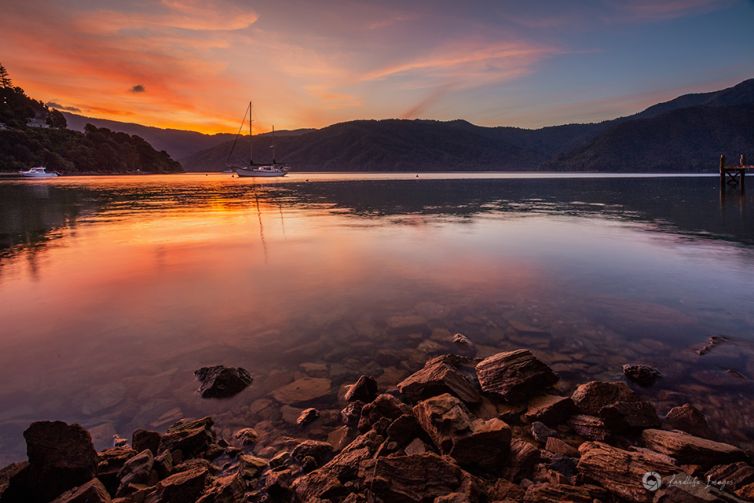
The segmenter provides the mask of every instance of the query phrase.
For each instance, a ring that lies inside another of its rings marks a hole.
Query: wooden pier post
[[[725,169],[726,159],[725,154],[721,154],[720,157],[719,173],[720,177],[720,189],[724,191],[725,189],[725,182],[726,184],[725,175]]]

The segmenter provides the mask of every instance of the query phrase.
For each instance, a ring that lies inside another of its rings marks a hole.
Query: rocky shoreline
[[[430,358],[422,368],[393,386],[381,389],[373,378],[363,374],[341,396],[341,412],[309,408],[296,412],[297,435],[259,433],[254,423],[231,433],[216,430],[211,417],[179,420],[164,432],[135,430],[130,441],[116,438],[117,446],[96,453],[89,433],[79,425],[45,421],[33,423],[24,433],[29,460],[0,469],[0,503],[53,501],[57,503],[266,502],[513,502],[604,501],[665,502],[754,501],[754,468],[751,453],[716,439],[702,413],[692,404],[684,404],[659,417],[654,406],[622,381],[589,381],[578,386],[569,396],[558,391],[558,374],[526,349],[496,353],[483,359],[470,357],[473,342],[458,333],[453,340],[459,352]],[[661,375],[652,367],[630,364],[623,368],[629,383],[648,387]],[[236,390],[219,367],[203,369],[197,376],[206,381],[210,375],[223,393]],[[278,394],[296,396],[302,383],[278,389]],[[234,368],[244,387],[252,382],[249,375]],[[305,385],[317,388],[316,377]],[[203,394],[211,389],[203,382]]]

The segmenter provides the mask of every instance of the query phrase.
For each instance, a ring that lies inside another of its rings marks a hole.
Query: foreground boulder
[[[173,452],[179,451],[182,458],[185,459],[199,456],[206,452],[214,442],[215,438],[214,432],[212,430],[213,420],[209,417],[198,419],[187,419],[181,420],[172,425],[161,438],[160,446],[159,448],[160,452],[167,450]]]
[[[559,503],[563,502],[576,503],[592,503],[596,501],[604,501],[606,496],[606,491],[599,487],[591,485],[576,486],[565,484],[540,483],[531,485],[527,490],[523,500],[526,503]]]
[[[457,398],[448,393],[422,401],[414,407],[414,413],[420,425],[442,453],[448,454],[464,467],[486,471],[499,471],[507,457],[510,447],[511,431],[508,425],[500,419],[494,418],[488,420],[472,419],[464,404]]]
[[[104,485],[99,480],[95,478],[86,483],[63,494],[54,500],[52,503],[111,503],[111,497]]]
[[[426,502],[452,494],[459,499],[445,500],[440,501],[475,501],[478,496],[478,491],[472,478],[450,460],[432,453],[381,458],[364,463],[360,471],[364,477],[364,483],[378,497],[384,501],[399,502]]]
[[[199,391],[202,398],[227,398],[236,395],[247,387],[252,383],[252,378],[248,371],[242,368],[230,368],[219,365],[210,367],[203,367],[195,371],[194,374],[201,383]]]
[[[677,430],[671,431],[649,429],[642,432],[642,439],[649,448],[672,457],[682,464],[698,464],[704,466],[708,466],[746,460],[747,456],[744,451],[732,445],[697,437]]]
[[[637,396],[624,382],[605,382],[593,381],[578,386],[571,396],[572,401],[580,413],[584,415],[597,417],[601,419],[607,429],[613,432],[622,432],[626,430],[635,430],[656,427],[660,424],[659,418],[653,405]]]
[[[680,406],[674,407],[668,412],[663,422],[663,428],[679,430],[697,436],[707,438],[712,438],[713,434],[709,426],[703,413],[697,408],[688,403]]]
[[[413,402],[441,394],[446,393],[452,394],[468,404],[475,404],[480,402],[481,398],[477,389],[458,367],[469,361],[464,358],[454,355],[443,355],[431,359],[425,363],[424,367],[398,384],[398,389],[406,399]]]
[[[617,448],[601,442],[587,442],[578,447],[581,454],[578,464],[578,472],[585,480],[593,482],[601,486],[611,493],[628,501],[637,502],[651,502],[654,494],[642,486],[642,478],[646,472],[656,472],[662,477],[677,473],[681,470],[666,456],[646,450],[638,451],[629,451]]]
[[[483,392],[495,394],[508,401],[519,401],[534,393],[542,391],[558,382],[558,378],[550,368],[531,354],[530,350],[520,349],[515,351],[499,353],[484,359],[476,365],[476,373]]]
[[[28,464],[27,480],[29,483],[27,501],[50,501],[63,492],[81,485],[94,478],[97,465],[97,454],[94,449],[90,435],[85,429],[75,423],[71,425],[58,421],[34,422],[24,433],[27,446]]]
[[[551,426],[563,423],[575,410],[574,404],[570,398],[554,395],[542,395],[534,398],[529,401],[527,409],[523,416],[524,420],[528,422],[539,421]]]

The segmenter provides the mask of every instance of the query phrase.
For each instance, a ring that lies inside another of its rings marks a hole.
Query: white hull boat
[[[226,165],[239,177],[285,177],[289,170],[288,166],[278,163],[275,159],[275,145],[268,145],[272,150],[272,162],[268,164],[255,163],[253,157],[253,118],[252,120],[253,107],[250,101],[240,127],[227,158]],[[246,119],[248,113],[249,141],[249,161],[247,166],[238,167],[229,165],[234,150],[237,142],[240,137],[244,127]],[[273,127],[273,137],[274,135],[274,125]]]
[[[33,167],[28,170],[19,171],[19,175],[23,177],[32,178],[48,178],[57,177],[58,174],[54,172],[46,172],[46,167]]]
[[[234,170],[239,177],[281,177],[287,175],[287,170],[284,166],[272,165],[260,165],[260,166],[237,168]]]

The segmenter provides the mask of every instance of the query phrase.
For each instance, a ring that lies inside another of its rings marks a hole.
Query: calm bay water
[[[129,436],[136,427],[163,429],[181,416],[214,415],[223,429],[254,425],[264,434],[291,429],[290,418],[303,405],[337,409],[341,387],[363,372],[372,373],[387,387],[417,369],[429,355],[450,350],[449,335],[461,331],[477,343],[478,357],[519,347],[529,347],[560,373],[563,392],[588,379],[620,379],[622,363],[643,362],[657,366],[666,376],[646,393],[662,413],[687,400],[701,407],[722,437],[741,444],[754,445],[754,389],[754,197],[731,192],[721,200],[716,177],[669,177],[649,178],[504,175],[357,175],[297,174],[283,180],[255,181],[215,175],[67,178],[38,181],[0,181],[0,464],[24,457],[23,430],[38,418],[76,421],[90,428],[99,448],[110,445],[113,433]],[[197,397],[193,370],[218,363],[248,368],[254,377],[252,386],[231,400],[209,401]],[[290,405],[272,394],[277,388],[306,376],[329,380],[329,392]],[[727,335],[733,340],[700,358],[693,349],[712,335]]]

